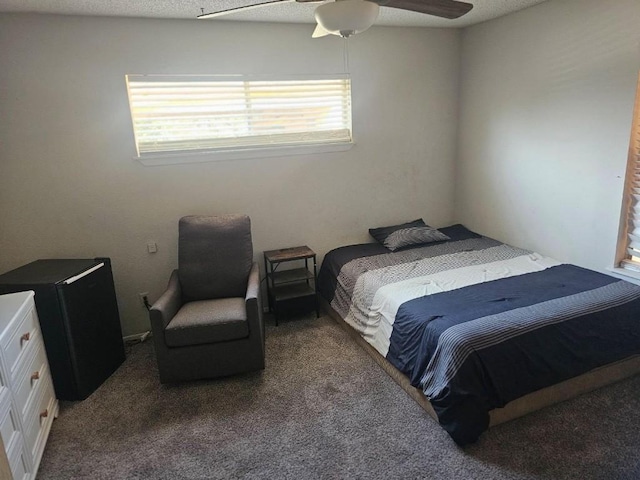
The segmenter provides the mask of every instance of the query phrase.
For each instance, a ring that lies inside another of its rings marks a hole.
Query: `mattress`
[[[571,265],[479,235],[459,225],[441,229],[451,240],[391,252],[379,244],[350,245],[333,250],[325,256],[318,278],[318,290],[334,311],[382,356],[407,377],[412,386],[421,390],[429,401],[440,423],[457,444],[473,443],[489,425],[489,412],[528,394],[640,353],[640,287],[603,274]]]

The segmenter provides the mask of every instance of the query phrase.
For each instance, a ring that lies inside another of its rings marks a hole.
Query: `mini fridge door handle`
[[[104,266],[104,263],[101,263],[75,276],[69,278],[65,280],[64,281],[63,283],[67,285],[71,284],[95,271]]]

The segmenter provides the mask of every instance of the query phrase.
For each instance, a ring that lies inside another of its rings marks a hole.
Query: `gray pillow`
[[[393,226],[370,229],[369,232],[376,240],[390,250],[395,251],[401,248],[406,247],[443,241],[450,240],[449,237],[436,229],[426,225],[421,218],[412,222]]]

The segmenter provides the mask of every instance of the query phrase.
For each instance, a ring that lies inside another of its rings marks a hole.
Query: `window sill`
[[[613,275],[624,280],[630,281],[633,283],[640,284],[640,272],[636,272],[618,267],[613,267],[606,269]]]
[[[350,150],[355,144],[351,142],[349,143],[287,146],[226,150],[202,152],[186,152],[159,154],[149,154],[142,157],[135,157],[133,158],[146,166],[155,166],[224,161],[241,160],[259,158],[326,153],[330,153]]]

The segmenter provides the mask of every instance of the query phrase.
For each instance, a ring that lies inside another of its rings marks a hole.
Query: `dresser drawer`
[[[24,418],[27,412],[27,406],[35,401],[31,398],[35,395],[38,385],[46,381],[49,374],[47,367],[47,358],[43,343],[38,337],[32,347],[25,357],[25,365],[19,369],[13,390],[15,402]]]
[[[19,438],[17,442],[8,447],[7,455],[11,472],[12,472],[13,480],[25,480],[31,477],[30,472],[31,472],[25,454],[23,446],[22,438]]]
[[[34,339],[40,337],[38,319],[35,309],[31,306],[24,310],[22,315],[18,314],[11,323],[0,341],[0,347],[3,351],[9,373],[13,379],[25,355]]]
[[[34,464],[37,464],[44,448],[44,442],[49,431],[54,417],[57,413],[57,403],[52,383],[47,375],[42,383],[36,387],[34,397],[35,401],[28,404],[26,413],[23,419],[24,435],[28,450],[34,460]]]
[[[8,390],[4,387],[0,392],[0,436],[1,436],[5,446],[7,448],[13,443],[20,434],[20,429],[17,415],[13,408]]]
[[[7,452],[8,463],[14,479],[23,479],[29,470],[27,461],[24,454],[23,440],[16,413],[13,409],[9,392],[6,388],[0,388],[0,435],[5,448]]]

